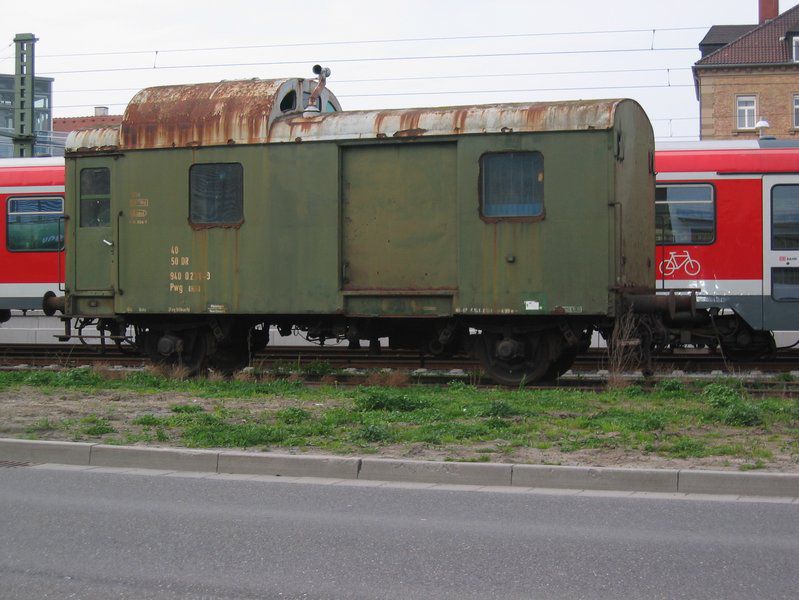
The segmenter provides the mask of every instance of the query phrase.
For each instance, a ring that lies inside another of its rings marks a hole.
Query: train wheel
[[[770,358],[776,353],[776,343],[772,333],[768,331],[745,330],[737,336],[732,343],[722,339],[721,348],[724,355],[731,360],[740,360],[740,361]]]
[[[154,363],[162,365],[170,365],[185,368],[190,376],[197,375],[206,368],[210,341],[210,333],[202,328],[177,332],[164,332],[152,330],[145,332],[143,343],[139,342]]]
[[[268,342],[268,328],[265,340],[257,335],[254,339],[252,330],[242,327],[234,327],[223,340],[215,340],[209,355],[209,366],[216,370],[228,375],[244,368],[249,364],[253,347],[262,343],[264,348]]]
[[[504,337],[500,334],[484,333],[477,337],[475,351],[483,369],[492,380],[502,385],[518,387],[542,380],[546,375],[552,364],[547,336],[543,334],[529,334],[525,336],[516,336]]]
[[[578,349],[568,349],[563,351],[563,353],[551,363],[550,367],[542,378],[543,381],[554,381],[568,371],[575,361],[578,354]]]

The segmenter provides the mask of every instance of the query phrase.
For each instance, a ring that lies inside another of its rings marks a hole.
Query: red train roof
[[[64,186],[64,158],[34,158],[32,159],[0,159],[0,187],[41,186]]]
[[[709,149],[687,150],[661,150],[656,152],[655,161],[655,171],[661,173],[672,172],[705,172],[728,173],[799,173],[799,148],[760,149],[752,148],[750,149]]]

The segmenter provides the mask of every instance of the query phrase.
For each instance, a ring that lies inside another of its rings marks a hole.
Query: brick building
[[[693,66],[697,94],[700,104],[700,138],[704,140],[755,138],[759,136],[758,122],[765,120],[770,126],[764,130],[765,135],[788,139],[799,135],[799,4],[778,15],[778,0],[759,0],[759,25],[729,25],[712,27],[699,45],[703,57]]]
[[[122,115],[109,115],[107,107],[103,107],[97,106],[94,111],[96,113],[92,116],[72,117],[58,117],[53,119],[53,131],[67,133],[74,130],[104,126],[113,126],[121,124],[122,119]]]

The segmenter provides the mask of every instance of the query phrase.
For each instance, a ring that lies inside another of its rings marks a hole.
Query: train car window
[[[105,167],[82,169],[80,173],[80,227],[106,227],[110,225],[110,170]]]
[[[207,164],[195,164],[190,169],[190,220],[192,224],[213,225],[223,225],[238,224],[243,221],[243,166],[238,163],[209,163]]]
[[[538,152],[501,152],[483,154],[480,159],[480,207],[482,216],[492,218],[542,217],[544,212],[543,185],[543,155]]]
[[[63,230],[60,220],[63,214],[64,199],[60,197],[25,197],[23,198],[9,198],[7,205],[7,250],[14,252],[26,252],[35,251],[39,252],[56,251],[63,249]]]
[[[772,221],[771,225],[772,245],[772,250],[799,250],[799,185],[774,185],[772,189]]]
[[[659,185],[656,189],[655,217],[656,221],[656,244],[661,245],[682,244],[705,245],[714,243],[716,230],[714,190],[710,184],[695,185],[674,184],[672,185]]]
[[[772,268],[771,272],[772,290],[772,297],[775,301],[790,302],[795,302],[799,301],[799,268],[781,268]]]
[[[335,106],[334,106],[332,102],[328,101],[326,104],[325,112],[331,113],[333,112],[337,112],[337,110]]]

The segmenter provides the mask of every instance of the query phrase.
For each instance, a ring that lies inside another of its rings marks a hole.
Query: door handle
[[[114,246],[114,242],[106,239],[102,239],[102,242],[106,245],[110,247],[112,247]]]

